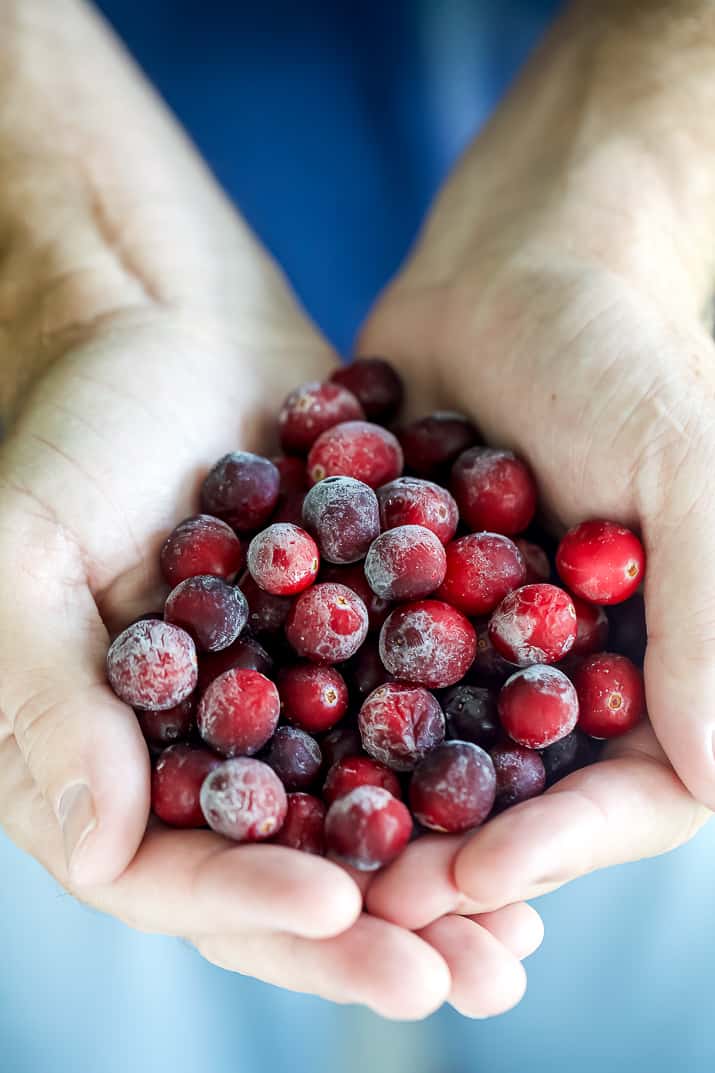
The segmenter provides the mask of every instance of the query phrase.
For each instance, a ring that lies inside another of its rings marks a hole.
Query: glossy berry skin
[[[537,664],[556,663],[569,653],[575,642],[577,630],[576,612],[570,596],[557,586],[544,583],[524,586],[507,595],[493,613],[489,623],[489,637],[494,647],[504,658],[521,667]]]
[[[216,678],[227,671],[235,669],[245,669],[257,671],[263,675],[270,677],[273,671],[273,660],[261,644],[252,637],[246,636],[240,638],[229,647],[219,652],[202,654],[199,659],[197,691],[202,694]]]
[[[413,828],[412,817],[404,804],[385,789],[374,786],[363,785],[338,798],[329,807],[325,823],[325,836],[327,849],[330,854],[361,871],[373,871],[389,863],[399,855],[410,840]]]
[[[341,663],[353,656],[365,639],[368,631],[368,615],[364,604],[351,589],[337,583],[318,583],[297,597],[285,626],[285,634],[290,644],[300,657],[321,664]]]
[[[202,738],[212,749],[227,757],[250,756],[259,751],[274,734],[279,718],[280,704],[278,690],[272,682],[257,671],[239,668],[224,673],[214,680],[202,696],[197,712],[197,725]]]
[[[480,684],[487,683],[494,685],[500,685],[516,671],[516,665],[504,659],[494,647],[489,639],[488,622],[482,622],[477,625],[477,646],[475,659],[470,670],[470,679]]]
[[[524,585],[526,578],[526,567],[523,557],[514,542],[500,534],[483,532],[470,534],[453,541],[446,547],[446,567],[444,581],[436,595],[469,616],[480,617],[490,614],[508,593]]]
[[[605,610],[600,606],[586,602],[576,597],[571,597],[576,613],[577,631],[575,640],[570,654],[574,656],[587,656],[604,650],[607,644],[609,632],[609,622]]]
[[[443,712],[436,698],[424,688],[391,681],[379,687],[365,699],[359,713],[358,722],[363,747],[370,756],[396,771],[411,771],[430,750],[444,741],[445,723]]]
[[[378,501],[374,490],[363,482],[350,477],[334,476],[320,481],[311,488],[304,499],[302,511],[303,524],[316,540],[322,556],[327,562],[335,564],[348,564],[364,559],[373,540],[380,534],[380,522]]]
[[[278,687],[285,718],[295,726],[310,733],[320,733],[333,727],[342,719],[347,710],[349,698],[346,683],[340,672],[333,668],[304,662],[281,670],[278,680]]]
[[[281,446],[287,453],[306,454],[320,434],[335,425],[347,421],[364,419],[365,415],[362,406],[354,394],[342,385],[329,381],[323,383],[315,381],[303,384],[288,395],[279,413],[278,428]]]
[[[380,656],[386,669],[397,678],[430,688],[445,688],[454,684],[462,678],[473,662],[476,650],[476,634],[470,622],[460,611],[441,601],[435,600],[422,600],[401,605],[388,616],[380,632]]]
[[[207,826],[200,804],[200,795],[202,784],[211,771],[221,763],[221,759],[207,749],[186,744],[175,744],[165,749],[159,757],[152,773],[151,798],[152,811],[164,822],[177,828],[198,828]]]
[[[512,676],[501,689],[498,700],[498,711],[504,729],[512,740],[531,749],[543,749],[569,734],[575,727],[579,714],[579,705],[576,690],[567,676],[553,666],[537,665],[521,670]]]
[[[243,545],[230,526],[220,519],[203,513],[186,519],[179,523],[166,540],[160,552],[160,565],[163,576],[172,588],[188,578],[200,575],[212,575],[230,580],[243,567],[245,556]]]
[[[403,468],[403,455],[399,442],[393,434],[381,426],[363,421],[349,421],[336,426],[323,433],[312,447],[308,457],[307,475],[313,484],[335,475],[350,476],[367,484],[374,489],[400,476]]]
[[[575,771],[589,765],[597,759],[600,745],[577,728],[571,733],[545,749],[541,753],[546,775],[546,787],[550,786]]]
[[[213,830],[237,842],[255,842],[270,838],[280,830],[287,815],[287,799],[285,790],[277,775],[268,765],[255,759],[240,757],[224,761],[209,774],[202,787],[200,798],[202,810],[208,824]]]
[[[187,632],[174,625],[155,619],[137,621],[120,634],[109,648],[106,665],[109,684],[117,696],[131,707],[154,710],[164,710],[175,707],[192,693],[197,683],[198,665],[196,649],[193,641]]]
[[[189,738],[194,728],[194,711],[195,705],[193,696],[187,698],[175,707],[161,711],[136,709],[136,714],[142,733],[146,740],[152,744],[166,747]]]
[[[365,605],[368,613],[369,631],[379,630],[392,608],[392,603],[376,594],[370,586],[365,575],[363,563],[353,563],[340,566],[332,564],[324,565],[319,576],[319,581],[329,581],[345,585],[358,595]]]
[[[645,552],[639,539],[632,531],[613,522],[594,520],[581,523],[567,532],[558,548],[556,562],[559,575],[570,590],[583,599],[593,603],[608,605],[620,603],[633,595],[643,579],[645,571]]]
[[[428,595],[436,590],[444,579],[447,563],[445,549],[436,535],[420,525],[405,525],[386,531],[376,538],[368,551],[364,568],[365,576],[373,592],[382,599],[388,601],[414,600]]]
[[[509,451],[485,447],[473,447],[461,454],[452,467],[450,489],[456,500],[463,522],[475,531],[485,530],[510,536],[523,532],[534,518],[537,502],[537,491],[533,476],[526,464]]]
[[[247,564],[250,575],[259,587],[275,596],[291,596],[303,591],[316,580],[320,563],[318,548],[312,537],[303,529],[288,523],[277,523],[269,526],[253,538],[248,549]]]
[[[496,777],[493,762],[486,751],[471,742],[448,741],[427,755],[415,771],[410,784],[409,799],[413,814],[421,825],[432,830],[454,833],[462,832],[479,825],[487,818],[494,804],[496,789]]]
[[[497,695],[495,691],[481,686],[466,684],[460,684],[449,689],[441,698],[441,703],[446,719],[446,738],[472,742],[487,750],[495,744],[501,733],[497,710]]]
[[[203,482],[201,493],[202,510],[210,514],[219,517],[240,533],[249,533],[257,530],[267,523],[277,504],[280,485],[280,475],[278,469],[269,459],[247,452],[234,452],[223,457],[215,464]]]
[[[402,799],[402,789],[398,778],[390,768],[372,758],[359,755],[349,755],[338,761],[329,769],[323,789],[323,799],[329,805],[339,797],[343,796],[359,786],[368,785],[381,787],[399,799]]]
[[[313,737],[298,728],[290,726],[280,726],[276,731],[270,742],[263,759],[276,773],[288,791],[307,790],[315,782],[322,766],[323,760],[319,744]]]
[[[370,636],[343,670],[350,687],[357,696],[363,698],[386,682],[393,680],[393,676],[385,669],[379,654],[379,642],[373,637]]]
[[[248,615],[248,604],[240,589],[227,583],[222,579],[208,574],[186,579],[173,589],[167,598],[164,610],[165,621],[180,627],[190,634],[201,651],[215,652],[225,649],[235,641],[247,623]]]
[[[270,635],[279,633],[283,628],[293,603],[290,597],[278,596],[261,589],[249,574],[245,573],[241,579],[239,584],[248,604],[248,628],[253,634],[260,635],[264,634]]]
[[[630,731],[645,716],[645,697],[642,673],[627,657],[612,653],[602,653],[588,658],[574,674],[574,682],[579,702],[579,729],[595,738],[612,738]]]
[[[521,553],[526,567],[526,575],[525,584],[534,584],[551,581],[551,567],[548,556],[541,546],[521,537],[515,537],[514,542]]]
[[[460,454],[478,442],[479,435],[474,425],[463,414],[447,411],[437,411],[414,421],[403,428],[398,434],[404,453],[406,467],[419,476],[426,478],[441,478]]]
[[[404,395],[404,386],[401,378],[390,363],[379,357],[355,358],[351,363],[333,371],[331,381],[342,385],[354,394],[359,400],[366,416],[369,421],[386,424],[394,418],[401,407]]]
[[[328,770],[340,761],[346,757],[355,757],[362,754],[362,743],[358,728],[351,720],[347,720],[330,730],[320,741],[321,749],[323,754],[324,768]]]
[[[400,477],[376,489],[382,530],[388,530],[405,525],[420,525],[432,531],[443,544],[447,544],[455,535],[459,519],[458,507],[453,497],[445,488],[430,481],[413,477]]]
[[[279,831],[272,839],[273,843],[316,855],[323,855],[325,851],[324,838],[324,827],[326,807],[317,797],[303,792],[287,794],[287,811],[285,820]]]
[[[495,808],[500,811],[513,805],[541,794],[545,787],[546,776],[542,756],[536,751],[512,742],[502,742],[493,747],[490,752],[496,775],[496,789]]]

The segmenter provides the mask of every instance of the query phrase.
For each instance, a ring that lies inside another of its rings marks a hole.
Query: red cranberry
[[[378,425],[362,421],[349,421],[333,427],[322,434],[312,447],[308,457],[308,476],[313,483],[317,483],[330,476],[350,476],[375,488],[400,476],[403,466],[402,450],[397,439],[392,433]]]
[[[369,755],[397,771],[410,771],[432,749],[445,738],[445,722],[443,712],[434,696],[423,688],[390,681],[381,686],[367,697],[359,711],[358,724],[364,749]]]
[[[525,530],[533,519],[537,503],[537,489],[530,471],[524,462],[517,458],[512,452],[485,447],[474,447],[460,454],[452,469],[450,488],[457,502],[462,519],[472,530],[486,530],[511,536]]]
[[[590,602],[607,605],[620,603],[633,595],[641,582],[645,571],[645,553],[639,538],[628,529],[613,522],[595,520],[581,523],[567,532],[558,548],[556,560],[558,572],[565,584],[577,595]]]
[[[412,819],[406,806],[389,792],[381,787],[363,785],[340,797],[328,808],[325,824],[325,835],[328,851],[358,870],[373,871],[387,864],[398,856],[409,842],[413,828]]]
[[[175,744],[165,749],[160,755],[152,774],[151,799],[152,810],[164,823],[181,828],[205,827],[206,823],[200,804],[200,793],[205,777],[221,763],[221,759],[206,749],[185,744]]]
[[[401,377],[387,361],[378,357],[354,359],[351,363],[336,370],[331,374],[331,380],[342,385],[350,391],[359,399],[368,420],[386,424],[395,417],[401,406],[404,394],[404,387]]]
[[[308,793],[288,793],[287,798],[287,812],[285,820],[278,834],[273,837],[273,842],[286,847],[318,855],[324,855],[324,827],[326,808],[322,801]]]
[[[457,505],[451,494],[444,488],[427,480],[411,477],[400,477],[377,489],[381,523],[383,530],[389,530],[405,525],[420,525],[432,531],[443,544],[449,543],[456,531],[459,518]]]
[[[194,724],[194,697],[189,697],[176,706],[162,711],[137,709],[136,713],[138,721],[144,737],[150,743],[163,746],[168,746],[188,738],[191,734]]]
[[[307,663],[294,665],[281,671],[278,681],[278,686],[286,720],[310,733],[328,730],[342,719],[348,708],[348,690],[342,675],[334,668]]]
[[[279,596],[267,592],[259,587],[247,572],[241,579],[240,585],[248,604],[248,627],[254,634],[274,634],[281,631],[286,621],[293,602],[291,598]]]
[[[213,681],[228,670],[239,669],[253,670],[270,678],[273,670],[273,660],[266,650],[252,637],[242,637],[227,648],[219,652],[202,654],[199,660],[198,691],[203,693]]]
[[[444,602],[432,599],[405,604],[395,609],[387,618],[380,633],[380,655],[386,669],[397,678],[432,688],[443,688],[454,684],[462,678],[473,662],[476,650],[476,635],[473,627],[462,613]]]
[[[501,684],[516,671],[516,666],[502,657],[492,645],[488,632],[488,622],[477,625],[477,647],[475,659],[470,672],[470,677],[481,683],[485,681],[490,683]]]
[[[362,644],[368,632],[368,615],[364,604],[352,590],[343,585],[332,583],[318,583],[297,597],[285,626],[285,633],[289,642],[298,655],[313,662],[327,664],[340,663],[350,658]]]
[[[160,565],[164,577],[172,588],[188,578],[200,575],[210,575],[230,579],[242,568],[244,561],[244,550],[236,534],[224,521],[206,514],[200,514],[186,519],[177,525],[165,542],[160,553]]]
[[[526,568],[522,555],[512,540],[499,534],[483,532],[466,535],[452,542],[446,547],[446,573],[437,595],[469,616],[483,616],[489,614],[509,592],[525,584]]]
[[[414,421],[400,431],[399,438],[403,448],[406,466],[421,477],[441,477],[460,454],[479,441],[478,431],[468,418],[456,412],[438,411]]]
[[[328,770],[344,758],[349,756],[354,758],[362,752],[362,744],[359,732],[356,725],[351,721],[347,721],[335,727],[321,739],[320,743],[324,761],[324,765]]]
[[[627,657],[609,652],[588,657],[574,675],[574,683],[579,703],[579,726],[582,731],[596,738],[612,738],[625,733],[634,727],[645,715],[645,698],[642,673]]]
[[[379,642],[370,636],[344,669],[350,685],[359,696],[364,697],[386,682],[391,681],[393,676],[385,669],[379,654]]]
[[[543,761],[539,753],[521,745],[510,742],[503,742],[493,747],[490,754],[494,765],[496,776],[496,793],[495,806],[500,811],[520,802],[542,794],[545,787],[545,770]]]
[[[215,831],[238,842],[252,842],[264,840],[276,834],[284,822],[287,812],[287,800],[285,790],[277,775],[268,765],[257,760],[241,757],[225,761],[213,770],[204,781],[200,794],[201,807],[208,824]]]
[[[510,737],[518,743],[532,749],[543,749],[569,734],[574,729],[579,713],[579,706],[576,690],[567,676],[554,667],[537,665],[526,668],[513,675],[502,688],[498,701],[498,709],[502,724]]]
[[[247,452],[235,452],[224,456],[215,465],[204,480],[201,496],[203,510],[222,519],[239,532],[251,532],[259,529],[268,521],[276,506],[279,494],[280,476],[278,469],[269,459]]]
[[[338,798],[363,785],[380,786],[394,796],[401,799],[402,792],[399,780],[389,767],[369,757],[358,755],[345,756],[329,769],[323,790],[323,798],[328,805]]]
[[[125,630],[114,640],[107,654],[107,673],[109,684],[117,696],[132,707],[155,710],[165,710],[176,706],[193,692],[197,682],[197,655],[194,643],[188,633],[174,625],[156,620],[137,621]]]
[[[212,748],[223,755],[230,757],[238,755],[249,756],[257,752],[273,735],[279,719],[280,705],[278,690],[272,682],[257,671],[239,668],[225,672],[213,681],[201,698],[197,713],[197,725],[202,738]]]
[[[355,562],[364,558],[372,542],[380,531],[379,509],[375,492],[364,482],[345,476],[333,476],[320,481],[307,493],[303,505],[303,522],[306,528],[316,539],[323,558],[331,563],[343,564]]]
[[[461,741],[452,741],[444,743],[427,755],[415,771],[411,781],[409,795],[412,811],[418,822],[429,829],[446,832],[461,832],[481,824],[491,812],[495,800],[496,780],[494,765],[488,753],[474,743]]]
[[[549,581],[551,577],[551,568],[548,556],[541,546],[521,537],[516,537],[514,541],[522,555],[526,566],[526,584],[535,584]]]
[[[364,563],[356,563],[344,565],[328,564],[324,565],[319,576],[320,581],[335,582],[346,586],[358,595],[365,605],[368,613],[369,631],[379,630],[390,611],[392,606],[391,602],[377,595],[370,586],[364,573]]]
[[[248,571],[258,586],[274,595],[289,596],[301,592],[314,582],[319,570],[319,553],[313,538],[304,530],[292,524],[280,523],[271,525],[253,538],[248,549]]]
[[[541,754],[546,774],[546,785],[550,786],[574,771],[589,765],[597,758],[599,750],[599,744],[576,728],[575,730],[544,750]]]
[[[287,452],[306,455],[320,434],[333,426],[347,421],[364,419],[365,415],[362,406],[353,393],[341,385],[329,381],[324,383],[310,382],[303,384],[288,395],[279,413],[278,423],[281,446]]]
[[[427,596],[438,588],[444,579],[446,567],[445,549],[435,534],[420,525],[405,525],[386,531],[376,538],[371,546],[365,561],[365,576],[374,593],[384,600],[409,600]]]
[[[241,590],[212,575],[206,575],[188,578],[173,589],[167,598],[164,610],[165,621],[181,627],[188,632],[202,651],[222,651],[235,641],[245,626],[248,618],[248,605]]]
[[[642,666],[644,661],[647,641],[647,635],[644,599],[639,593],[619,605],[612,606],[608,609],[610,648],[625,655],[638,666]]]
[[[315,781],[321,769],[323,760],[320,747],[315,739],[299,728],[288,726],[280,726],[276,731],[263,758],[280,778],[286,789],[294,791],[308,789]]]
[[[271,460],[278,470],[280,479],[279,493],[282,498],[297,493],[306,493],[308,486],[305,458],[293,455],[282,455],[275,457]]]
[[[500,726],[497,713],[497,700],[495,692],[487,688],[468,684],[461,684],[451,688],[442,696],[441,701],[446,720],[448,738],[472,742],[487,750],[496,743],[500,733]]]
[[[607,643],[609,631],[609,623],[605,610],[601,607],[582,600],[577,597],[571,597],[576,613],[577,629],[576,638],[571,651],[571,655],[584,656],[603,651]]]
[[[524,586],[508,594],[492,614],[489,625],[489,636],[493,645],[503,657],[522,667],[534,664],[556,663],[572,649],[576,637],[577,625],[575,608],[569,595],[558,587],[544,583]]]

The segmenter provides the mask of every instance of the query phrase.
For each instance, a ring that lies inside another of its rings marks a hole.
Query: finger
[[[539,948],[544,939],[544,927],[543,922],[537,911],[527,903],[522,902],[506,906],[500,910],[471,916],[470,919],[484,928],[509,951],[520,960],[527,958]]]
[[[290,990],[310,993],[338,1003],[361,1003],[384,1017],[401,1020],[423,1019],[441,1006],[450,993],[451,979],[445,960],[432,946],[414,934],[364,914],[350,930],[334,938],[317,942],[283,935],[257,936],[253,935],[201,937],[193,941],[203,957],[223,968],[251,976]]]

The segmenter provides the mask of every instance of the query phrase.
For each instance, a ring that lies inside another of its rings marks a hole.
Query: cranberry
[[[303,506],[306,492],[294,492],[281,497],[279,501],[278,506],[271,518],[272,524],[288,524],[302,528],[303,524],[302,517]]]
[[[368,615],[364,604],[351,589],[337,583],[318,583],[297,597],[285,626],[286,637],[298,655],[313,662],[329,664],[342,662],[350,658],[362,644],[368,632]]]
[[[324,855],[324,827],[326,808],[322,801],[308,793],[288,793],[287,798],[287,812],[285,820],[277,835],[273,836],[273,842],[286,847],[318,855]]]
[[[445,722],[443,712],[434,696],[424,688],[389,681],[367,696],[359,712],[358,723],[364,749],[373,758],[398,771],[410,771],[426,754],[443,740],[445,735]]]
[[[620,603],[634,594],[643,578],[645,567],[645,553],[639,538],[628,529],[613,522],[595,520],[581,523],[567,532],[558,548],[556,560],[558,572],[565,584],[577,595],[590,602],[607,605]]]
[[[167,746],[188,738],[191,734],[194,724],[194,697],[188,697],[177,705],[165,710],[136,710],[137,718],[144,737],[150,743],[163,746]]]
[[[477,647],[475,659],[470,672],[470,677],[481,683],[485,681],[490,683],[501,684],[515,672],[516,666],[502,657],[493,646],[489,637],[488,628],[488,623],[482,623],[477,626]]]
[[[638,666],[642,666],[644,661],[647,641],[647,635],[644,599],[639,593],[618,605],[609,607],[608,611],[610,644],[611,648],[625,655]]]
[[[576,613],[577,631],[575,641],[571,650],[571,655],[578,656],[586,656],[604,650],[608,639],[609,629],[609,623],[605,610],[601,607],[582,600],[577,597],[571,597]]]
[[[405,525],[386,531],[375,539],[366,557],[364,570],[366,579],[375,594],[384,600],[409,600],[427,596],[438,588],[444,579],[446,567],[445,549],[435,534],[420,525]]]
[[[213,681],[228,670],[239,669],[253,670],[270,677],[273,670],[273,660],[259,642],[250,637],[242,637],[227,648],[219,652],[202,654],[199,660],[198,687],[199,692],[203,693]]]
[[[426,600],[405,604],[395,609],[387,618],[380,633],[380,655],[386,669],[397,678],[432,688],[443,688],[454,684],[462,678],[473,662],[476,650],[476,635],[473,627],[461,612],[447,604],[437,600]]]
[[[459,508],[462,520],[474,530],[487,530],[508,535],[518,534],[527,528],[535,513],[537,502],[537,489],[531,473],[526,464],[509,451],[483,447],[474,447],[460,454],[452,469],[450,486]]]
[[[221,762],[220,758],[206,749],[185,744],[175,744],[163,750],[158,759],[152,774],[151,795],[152,810],[164,823],[181,828],[205,827],[206,823],[200,804],[200,790],[205,779]]]
[[[280,523],[271,525],[253,538],[249,546],[247,560],[249,573],[258,586],[274,595],[289,596],[301,592],[313,583],[319,571],[319,553],[313,538],[304,530],[292,524]]]
[[[384,359],[377,357],[355,358],[351,363],[336,370],[331,374],[331,380],[344,386],[358,398],[368,419],[380,423],[388,423],[397,413],[401,406],[404,394],[404,386],[401,378],[394,368]]]
[[[541,754],[546,774],[546,785],[550,786],[574,771],[589,765],[598,757],[599,745],[577,728],[569,734],[545,749]]]
[[[306,495],[303,505],[303,522],[306,529],[316,538],[322,557],[329,562],[342,564],[355,562],[364,558],[372,542],[380,531],[379,509],[377,498],[373,489],[363,482],[347,476],[333,476],[320,481]]]
[[[322,434],[312,447],[308,457],[308,476],[312,482],[316,483],[330,476],[350,476],[375,488],[400,476],[403,468],[402,450],[397,439],[392,433],[378,425],[362,421],[349,421],[335,426]]]
[[[457,529],[459,514],[455,500],[446,489],[429,481],[411,477],[400,477],[376,489],[383,531],[406,525],[420,525],[431,530],[444,545],[452,539]]]
[[[268,765],[257,760],[241,757],[224,761],[210,773],[203,783],[200,797],[202,810],[209,825],[213,830],[238,842],[253,842],[267,839],[276,834],[284,822],[287,812],[287,800],[285,790],[277,775]]]
[[[368,638],[356,654],[344,669],[350,685],[359,696],[364,697],[386,682],[391,681],[393,677],[385,668],[379,655],[379,643],[373,638]]]
[[[495,692],[485,687],[466,684],[461,684],[451,688],[440,699],[446,717],[447,733],[448,738],[472,742],[488,750],[498,739],[500,732],[500,726],[497,713],[497,698]]]
[[[323,760],[320,747],[315,739],[299,728],[288,726],[281,726],[276,731],[263,758],[280,778],[287,790],[304,790],[309,788],[315,781],[321,769]]]
[[[443,475],[458,456],[465,450],[479,441],[479,434],[470,420],[460,413],[447,411],[438,411],[414,421],[403,428],[399,433],[399,438],[403,448],[406,466],[419,476],[426,477],[439,477]]]
[[[461,832],[481,824],[491,812],[495,800],[496,780],[494,765],[488,753],[474,743],[461,741],[449,741],[429,753],[416,769],[411,781],[409,795],[412,811],[418,822],[429,829],[446,832]]]
[[[579,726],[582,731],[596,738],[612,738],[625,733],[634,727],[645,715],[645,698],[642,673],[626,656],[610,653],[602,653],[588,658],[575,673],[574,681],[579,703]]]
[[[205,511],[222,519],[239,532],[250,532],[260,529],[269,519],[275,508],[279,496],[280,476],[278,469],[269,459],[247,452],[236,452],[226,455],[217,462],[204,481],[201,494],[202,506]]]
[[[533,584],[550,581],[551,576],[551,567],[548,556],[541,546],[521,537],[516,537],[514,541],[522,555],[526,568],[525,584]]]
[[[331,382],[320,383],[316,381],[303,384],[288,395],[279,413],[278,423],[281,446],[287,452],[306,455],[320,434],[333,426],[347,421],[364,419],[365,415],[362,406],[354,394],[342,385]]]
[[[348,690],[342,675],[334,668],[307,663],[285,668],[281,672],[277,682],[285,716],[290,722],[304,730],[312,733],[328,730],[343,718],[348,706]]]
[[[328,770],[344,758],[349,756],[354,758],[362,752],[362,744],[359,732],[356,725],[350,720],[335,727],[321,739],[320,743],[324,761],[324,765]]]
[[[293,602],[291,598],[279,596],[267,592],[258,586],[247,572],[241,579],[240,585],[248,604],[248,625],[251,631],[256,634],[274,634],[281,631],[286,621]]]
[[[406,806],[389,792],[381,787],[362,785],[330,804],[325,821],[325,835],[328,851],[358,870],[373,871],[395,859],[409,842],[413,828],[412,819]]]
[[[572,601],[568,594],[556,586],[543,583],[524,586],[508,594],[494,611],[489,623],[489,636],[493,645],[503,657],[522,667],[534,664],[559,662],[571,649],[575,641],[577,628],[576,612]]]
[[[285,497],[298,493],[305,493],[308,488],[305,459],[294,455],[282,455],[275,457],[271,460],[278,470],[280,479],[279,488],[280,497]]]
[[[343,796],[359,786],[368,785],[381,787],[397,798],[402,798],[402,791],[398,777],[386,765],[371,758],[359,755],[349,755],[337,762],[329,769],[323,790],[323,797],[328,806],[339,797]]]
[[[522,555],[512,540],[499,534],[483,532],[470,534],[451,542],[446,549],[446,573],[437,595],[470,616],[483,616],[489,614],[509,592],[524,584],[526,577],[526,568]]]
[[[165,621],[181,627],[189,633],[201,650],[214,652],[225,649],[235,641],[245,626],[248,618],[248,605],[241,590],[212,575],[204,575],[186,579],[173,589],[167,598],[164,610]]]
[[[200,575],[213,575],[227,579],[231,578],[242,568],[245,558],[242,544],[232,529],[224,521],[206,514],[201,514],[186,519],[177,525],[165,542],[160,553],[160,564],[163,576],[170,586],[174,587],[188,578]]]
[[[324,565],[319,576],[319,581],[326,581],[335,582],[346,586],[358,595],[365,605],[368,613],[369,631],[378,631],[392,608],[391,602],[377,595],[370,586],[365,575],[363,563],[354,563],[341,566],[332,564]]]
[[[510,737],[518,743],[532,749],[543,749],[569,734],[574,729],[579,713],[579,706],[576,690],[567,676],[554,667],[537,665],[526,668],[513,675],[502,688],[498,701],[498,709],[502,724]]]
[[[279,719],[280,705],[278,690],[272,682],[257,671],[237,667],[221,675],[210,684],[200,701],[197,713],[197,724],[201,736],[208,745],[224,756],[251,755],[257,752],[273,735]]]
[[[107,654],[107,675],[110,686],[120,699],[135,708],[162,710],[173,708],[192,693],[197,683],[197,655],[194,643],[188,633],[174,625],[153,619],[136,622],[125,630],[114,640]]]
[[[496,776],[496,796],[495,805],[498,811],[543,793],[545,786],[545,770],[543,761],[539,753],[521,745],[510,742],[503,742],[493,747],[490,754],[494,765]]]

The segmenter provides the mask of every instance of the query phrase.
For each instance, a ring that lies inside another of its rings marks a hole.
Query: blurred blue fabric
[[[447,1009],[419,1025],[391,1025],[366,1012],[294,995],[212,968],[180,942],[137,934],[78,905],[0,834],[0,1073],[194,1073],[349,1073],[353,1070],[398,1073],[641,1073],[704,1073],[715,1067],[711,980],[715,954],[711,901],[715,878],[715,828],[710,824],[692,844],[667,857],[595,875],[539,901],[547,932],[543,948],[529,961],[530,990],[520,1008],[492,1022],[469,1022]],[[558,4],[525,0],[398,0],[357,4],[246,2],[215,0],[104,0],[101,6],[191,134],[230,194],[284,267],[312,316],[344,352],[365,313],[406,252],[429,201],[459,152],[489,114]]]

